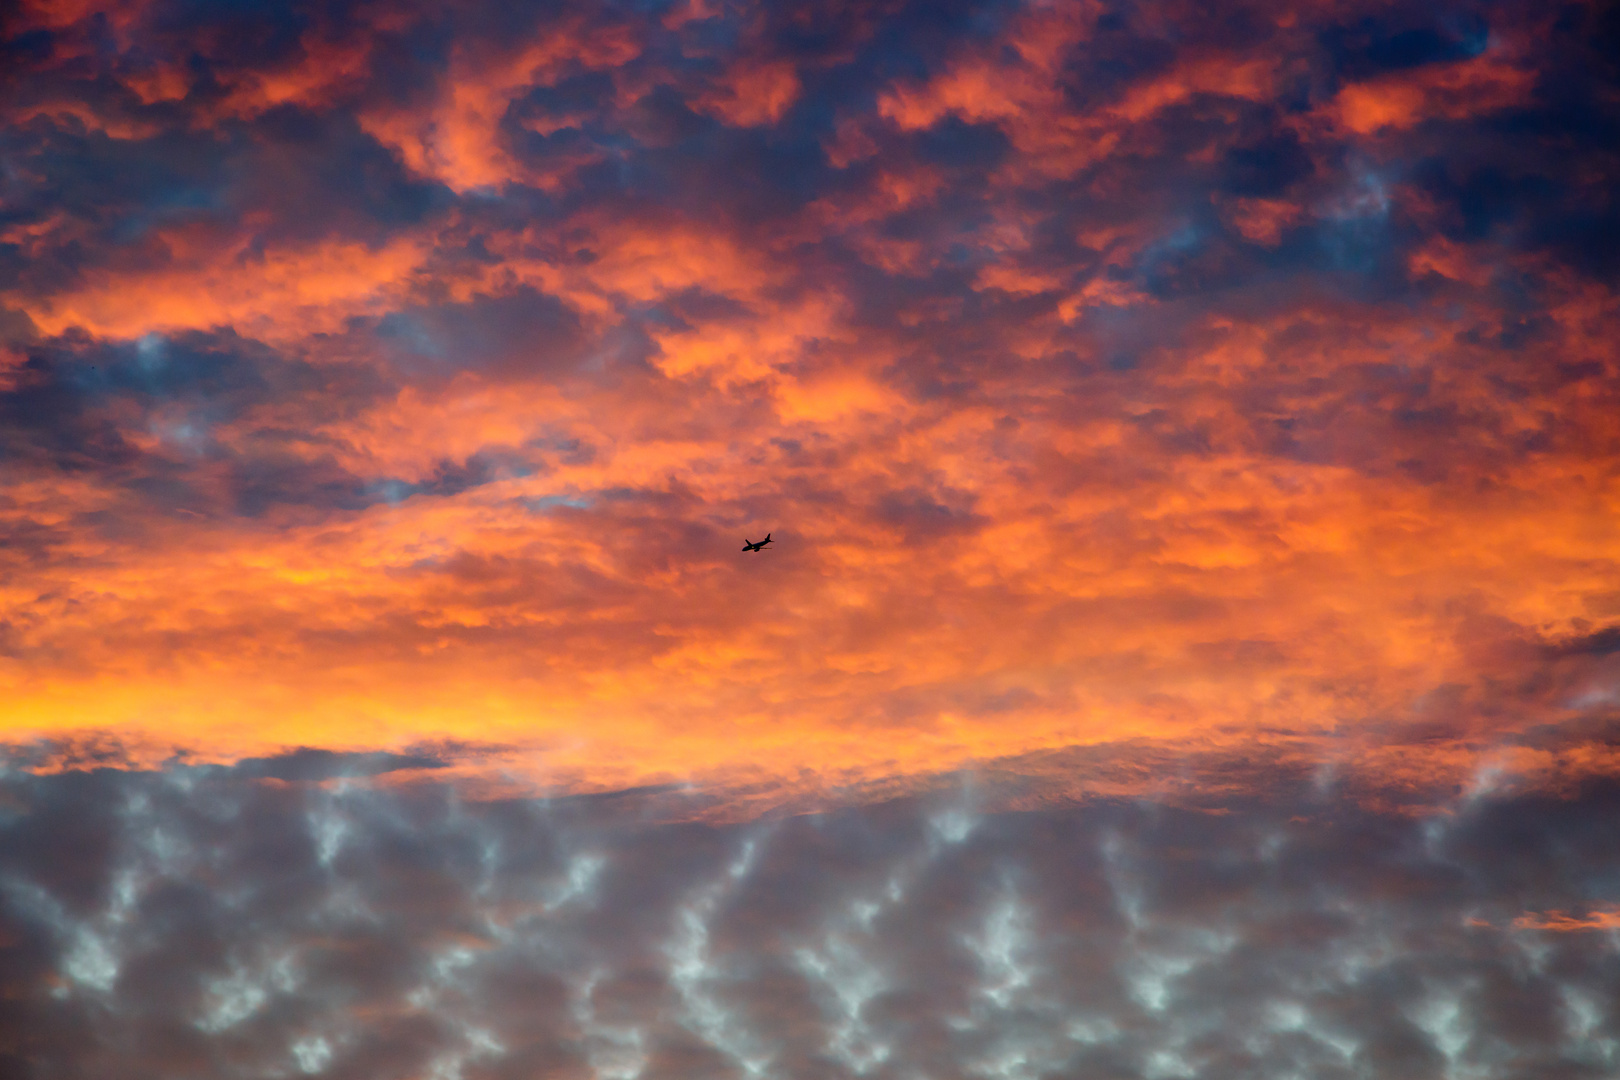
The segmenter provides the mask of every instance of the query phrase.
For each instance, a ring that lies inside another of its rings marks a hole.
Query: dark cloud
[[[263,114],[244,136],[242,150],[228,158],[232,166],[231,189],[226,195],[237,214],[268,213],[275,224],[259,235],[264,241],[317,238],[336,233],[376,243],[400,228],[409,228],[450,202],[447,189],[411,175],[395,154],[368,134],[349,116],[280,107]]]
[[[986,524],[985,519],[968,509],[951,506],[936,500],[932,494],[913,489],[887,493],[881,499],[874,515],[875,520],[885,526],[897,530],[903,543],[910,546],[931,544],[963,530],[973,530]],[[955,493],[958,500],[962,500],[961,493]]]
[[[305,752],[236,768],[7,776],[0,852],[6,1052],[18,1077],[129,1076],[300,1074],[387,1077],[431,1072],[504,1078],[540,1068],[597,1076],[680,1076],[699,1066],[719,1074],[1053,1076],[1100,1069],[1131,1076],[1437,1075],[1462,1068],[1486,1075],[1599,1076],[1613,1064],[1620,994],[1604,933],[1516,928],[1525,912],[1606,910],[1620,881],[1604,824],[1617,809],[1613,785],[1592,785],[1566,798],[1484,797],[1435,816],[1382,815],[1305,784],[1197,810],[1150,802],[1108,801],[1033,812],[986,812],[958,794],[732,827],[637,823],[613,812],[622,797],[460,802],[448,787],[268,786],[251,776],[330,777],[336,761]]]
[[[1620,626],[1610,626],[1581,634],[1550,645],[1550,651],[1555,656],[1590,656],[1601,657],[1620,653]]]
[[[316,748],[305,747],[272,757],[242,759],[230,768],[231,774],[246,779],[273,779],[287,781],[320,781],[346,777],[369,777],[400,770],[444,768],[446,763],[439,758],[421,755],[377,752],[367,753],[342,753]]]
[[[396,155],[361,130],[352,117],[284,107],[271,110],[251,123],[232,123],[204,132],[168,126],[146,138],[115,138],[70,121],[39,120],[7,130],[3,145],[12,164],[3,181],[9,219],[44,227],[43,243],[25,260],[16,254],[0,266],[0,286],[37,295],[68,286],[99,269],[142,264],[158,269],[174,261],[174,253],[164,237],[175,230],[202,229],[233,232],[244,219],[262,223],[250,231],[240,261],[263,259],[265,250],[335,237],[376,244],[447,204],[443,187],[411,176]]]
[[[0,398],[0,437],[4,437],[4,456],[15,463],[35,461],[63,471],[114,467],[134,460],[139,452],[124,439],[113,419],[92,415],[73,387],[58,380],[49,361],[32,357]]]
[[[1310,176],[1314,170],[1314,164],[1297,137],[1290,133],[1272,134],[1247,144],[1234,146],[1226,152],[1223,164],[1226,175],[1225,188],[1235,194],[1250,196],[1277,196],[1294,184]]]
[[[508,295],[475,297],[467,302],[408,308],[386,315],[374,330],[384,347],[401,355],[401,365],[412,375],[495,367],[498,375],[545,375],[565,370],[579,360],[587,340],[577,314],[559,299],[526,287]]]
[[[371,400],[384,386],[372,372],[350,364],[314,364],[226,331],[145,336],[134,342],[94,341],[81,334],[30,347],[28,357],[0,392],[0,450],[15,468],[35,474],[88,473],[168,509],[235,512],[255,516],[276,505],[355,509],[388,498],[390,483],[422,491],[464,490],[494,475],[490,455],[475,455],[464,463],[446,463],[420,482],[359,475],[341,465],[314,431],[289,432],[285,425],[290,406],[304,423],[331,422]]]
[[[1459,5],[1448,11],[1443,9],[1429,16],[1433,22],[1401,25],[1399,16],[1395,19],[1367,17],[1352,24],[1330,27],[1320,32],[1319,37],[1338,74],[1347,79],[1362,79],[1379,74],[1469,58],[1481,54],[1488,46],[1490,30],[1488,22],[1474,11]]]
[[[1078,108],[1108,103],[1135,82],[1164,72],[1171,66],[1177,54],[1174,44],[1165,37],[1131,31],[1128,5],[1119,5],[1100,16],[1093,37],[1074,46],[1067,58],[1061,85],[1069,102]]]

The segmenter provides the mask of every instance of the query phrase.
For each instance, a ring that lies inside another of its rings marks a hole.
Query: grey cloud
[[[576,362],[589,344],[577,314],[556,298],[526,287],[504,296],[478,296],[472,301],[401,310],[380,319],[375,335],[409,373],[421,376],[439,368],[449,371],[495,367],[510,375],[554,372]]]
[[[431,474],[413,478],[357,473],[334,459],[331,441],[319,428],[367,408],[391,390],[376,372],[353,362],[312,362],[225,330],[146,336],[134,342],[108,342],[73,333],[32,345],[26,361],[0,391],[0,452],[14,469],[61,473],[93,471],[157,508],[212,516],[222,511],[253,517],[289,507],[318,512],[352,510],[413,495],[452,496],[505,475],[524,474],[537,467],[516,449],[490,446],[459,461],[441,460]],[[25,526],[11,542],[39,551],[45,530]],[[542,351],[556,342],[542,333],[529,346]],[[459,357],[477,353],[475,342],[463,342]],[[300,429],[289,422],[289,412],[306,424]],[[491,333],[506,333],[497,322]]]
[[[465,802],[446,784],[380,787],[353,780],[289,784],[250,776],[329,777],[335,770],[174,768],[161,772],[8,773],[0,787],[0,987],[10,1005],[0,1038],[11,1076],[437,1076],[746,1077],[1370,1076],[1595,1077],[1612,1073],[1620,1053],[1620,977],[1613,933],[1557,933],[1513,927],[1522,912],[1596,910],[1620,896],[1620,863],[1597,823],[1615,819],[1620,789],[1591,785],[1568,799],[1526,795],[1457,803],[1447,815],[1378,814],[1304,782],[1198,809],[1151,802],[1101,801],[1030,812],[991,812],[946,795],[740,825],[662,824],[624,812],[682,796],[665,788],[585,798]]]
[[[383,752],[361,753],[346,753],[316,748],[304,747],[296,750],[270,757],[243,759],[232,768],[235,774],[246,779],[268,778],[289,781],[316,781],[340,778],[373,776],[404,769],[443,768],[447,763],[437,758],[418,754],[402,754]]]

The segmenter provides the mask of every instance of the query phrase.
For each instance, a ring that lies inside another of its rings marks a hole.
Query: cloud
[[[246,772],[172,766],[161,771],[7,774],[1,845],[4,991],[13,1005],[4,1048],[17,1074],[101,1075],[116,1056],[129,1076],[261,1074],[509,1076],[544,1067],[602,1077],[682,1076],[699,1067],[729,1074],[1035,1076],[1102,1068],[1137,1075],[1386,1075],[1390,1070],[1601,1071],[1616,1052],[1615,981],[1606,934],[1550,933],[1573,902],[1606,912],[1615,870],[1602,826],[1616,796],[1606,780],[1562,800],[1526,795],[1483,799],[1426,817],[1370,812],[1308,789],[1228,799],[1217,814],[1152,802],[1106,800],[1024,813],[984,812],[952,795],[732,827],[639,823],[589,799],[460,801],[445,786],[319,782],[325,767],[277,782]]]
[[[403,769],[441,768],[446,764],[439,759],[417,755],[376,753],[370,754],[339,754],[332,751],[310,748],[301,749],[272,758],[242,759],[233,768],[233,774],[247,778],[263,778],[287,781],[327,780],[342,777],[379,775]]]
[[[1597,910],[1584,915],[1571,915],[1563,911],[1551,911],[1543,913],[1526,913],[1512,921],[1515,928],[1535,930],[1547,930],[1559,932],[1574,932],[1611,930],[1620,925],[1620,916],[1613,910]]]

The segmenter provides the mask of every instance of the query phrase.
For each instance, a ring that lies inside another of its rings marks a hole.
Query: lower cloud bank
[[[1602,1077],[1620,1072],[1620,783],[1595,780],[1562,795],[1495,793],[1422,814],[1388,812],[1308,785],[1191,808],[1143,799],[1098,799],[1028,811],[991,810],[964,791],[734,826],[661,822],[639,812],[642,796],[465,801],[449,783],[386,787],[353,780],[179,767],[163,770],[0,774],[0,1074],[27,1079],[328,1076],[362,1078],[675,1077]]]

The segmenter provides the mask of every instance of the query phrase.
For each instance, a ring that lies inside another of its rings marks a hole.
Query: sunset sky
[[[1620,1076],[1620,20],[1607,3],[838,0],[419,3],[415,0],[23,0],[0,19],[0,1075],[41,1079],[344,1076],[368,1080],[1196,1077],[1592,1078]]]

